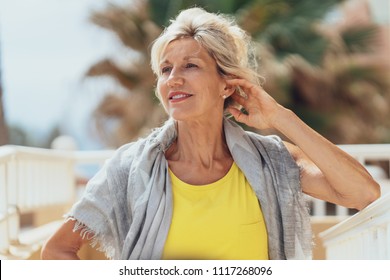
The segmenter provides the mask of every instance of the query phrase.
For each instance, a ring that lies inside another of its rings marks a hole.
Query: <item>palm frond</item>
[[[168,25],[170,20],[176,16],[180,10],[191,7],[195,6],[202,7],[211,12],[214,12],[228,14],[233,14],[247,5],[253,2],[255,0],[196,0],[198,1],[190,0],[148,0],[151,17],[155,23],[159,26],[164,26]]]
[[[340,36],[348,52],[354,53],[359,52],[369,52],[373,51],[373,46],[375,46],[375,42],[377,38],[378,32],[378,26],[371,24],[370,25],[360,26],[351,26],[342,30]]]
[[[101,27],[109,30],[115,33],[124,45],[132,49],[147,54],[150,43],[160,34],[161,30],[159,27],[150,20],[145,4],[138,3],[138,5],[133,5],[124,9],[123,7],[113,4],[109,4],[105,10],[92,13],[90,17],[91,22]],[[135,2],[141,2],[140,0]]]
[[[280,1],[263,0],[259,1],[253,1],[249,8],[238,12],[238,21],[243,28],[253,35],[252,36],[262,43],[270,46],[274,50],[275,56],[282,61],[290,55],[300,55],[313,65],[320,65],[323,57],[328,47],[329,41],[318,30],[317,25],[323,18],[334,6],[342,1],[333,0],[323,1],[300,0],[290,1]]]
[[[328,46],[328,40],[322,36],[313,28],[304,27],[308,23],[298,20],[299,22],[291,21],[289,29],[280,24],[274,24],[264,31],[260,39],[264,43],[272,47],[277,59],[283,60],[290,55],[299,55],[313,65],[320,65],[323,57]],[[310,44],[306,43],[310,41]]]
[[[139,72],[133,71],[135,72],[125,71],[116,65],[112,60],[108,59],[104,59],[90,67],[88,71],[86,72],[85,76],[91,77],[104,76],[108,76],[113,78],[121,84],[125,89],[132,90],[140,84],[140,80]]]
[[[128,142],[133,141],[157,125],[163,123],[166,119],[166,115],[161,106],[156,106],[150,96],[143,94],[137,94],[121,95],[113,93],[108,93],[95,111],[95,123],[101,138],[112,145],[119,146]]]

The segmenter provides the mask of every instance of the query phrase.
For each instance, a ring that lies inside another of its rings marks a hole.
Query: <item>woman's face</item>
[[[162,55],[160,66],[160,72],[157,85],[160,99],[165,109],[170,116],[177,120],[198,120],[204,118],[208,120],[222,116],[224,100],[221,96],[223,95],[226,85],[222,76],[218,74],[216,62],[200,44],[192,38],[182,38],[169,43]]]

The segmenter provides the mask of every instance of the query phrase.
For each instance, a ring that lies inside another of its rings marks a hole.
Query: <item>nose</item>
[[[184,84],[184,79],[179,70],[178,72],[174,67],[171,71],[167,80],[167,85],[170,87],[180,86]]]

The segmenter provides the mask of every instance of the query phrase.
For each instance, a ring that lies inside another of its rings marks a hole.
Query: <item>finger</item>
[[[242,96],[238,93],[233,93],[235,94],[231,95],[232,99],[237,103],[240,105],[245,107],[246,104],[247,106],[248,99],[243,96]]]
[[[246,123],[248,119],[248,115],[246,115],[241,111],[236,108],[232,107],[228,107],[228,109],[229,113],[233,116],[235,120],[242,123]]]
[[[230,80],[226,80],[229,85],[230,86],[234,86],[238,87],[237,92],[241,91],[244,92],[247,97],[247,99],[252,99],[252,97],[257,95],[258,94],[262,94],[260,93],[264,90],[261,87],[254,84],[246,80],[242,79],[234,79]]]
[[[239,86],[243,88],[250,89],[248,90],[253,90],[255,87],[256,86],[252,83],[244,79],[228,79],[230,80],[226,80],[227,84],[231,85],[232,86]]]

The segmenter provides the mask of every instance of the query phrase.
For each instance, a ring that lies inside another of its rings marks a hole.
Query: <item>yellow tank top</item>
[[[216,260],[239,259],[268,259],[268,247],[266,227],[258,200],[255,194],[244,175],[234,162],[228,173],[221,179],[211,184],[198,186],[190,185],[180,180],[169,170],[172,182],[173,196],[173,215],[171,225],[165,245],[162,259],[212,259]]]

